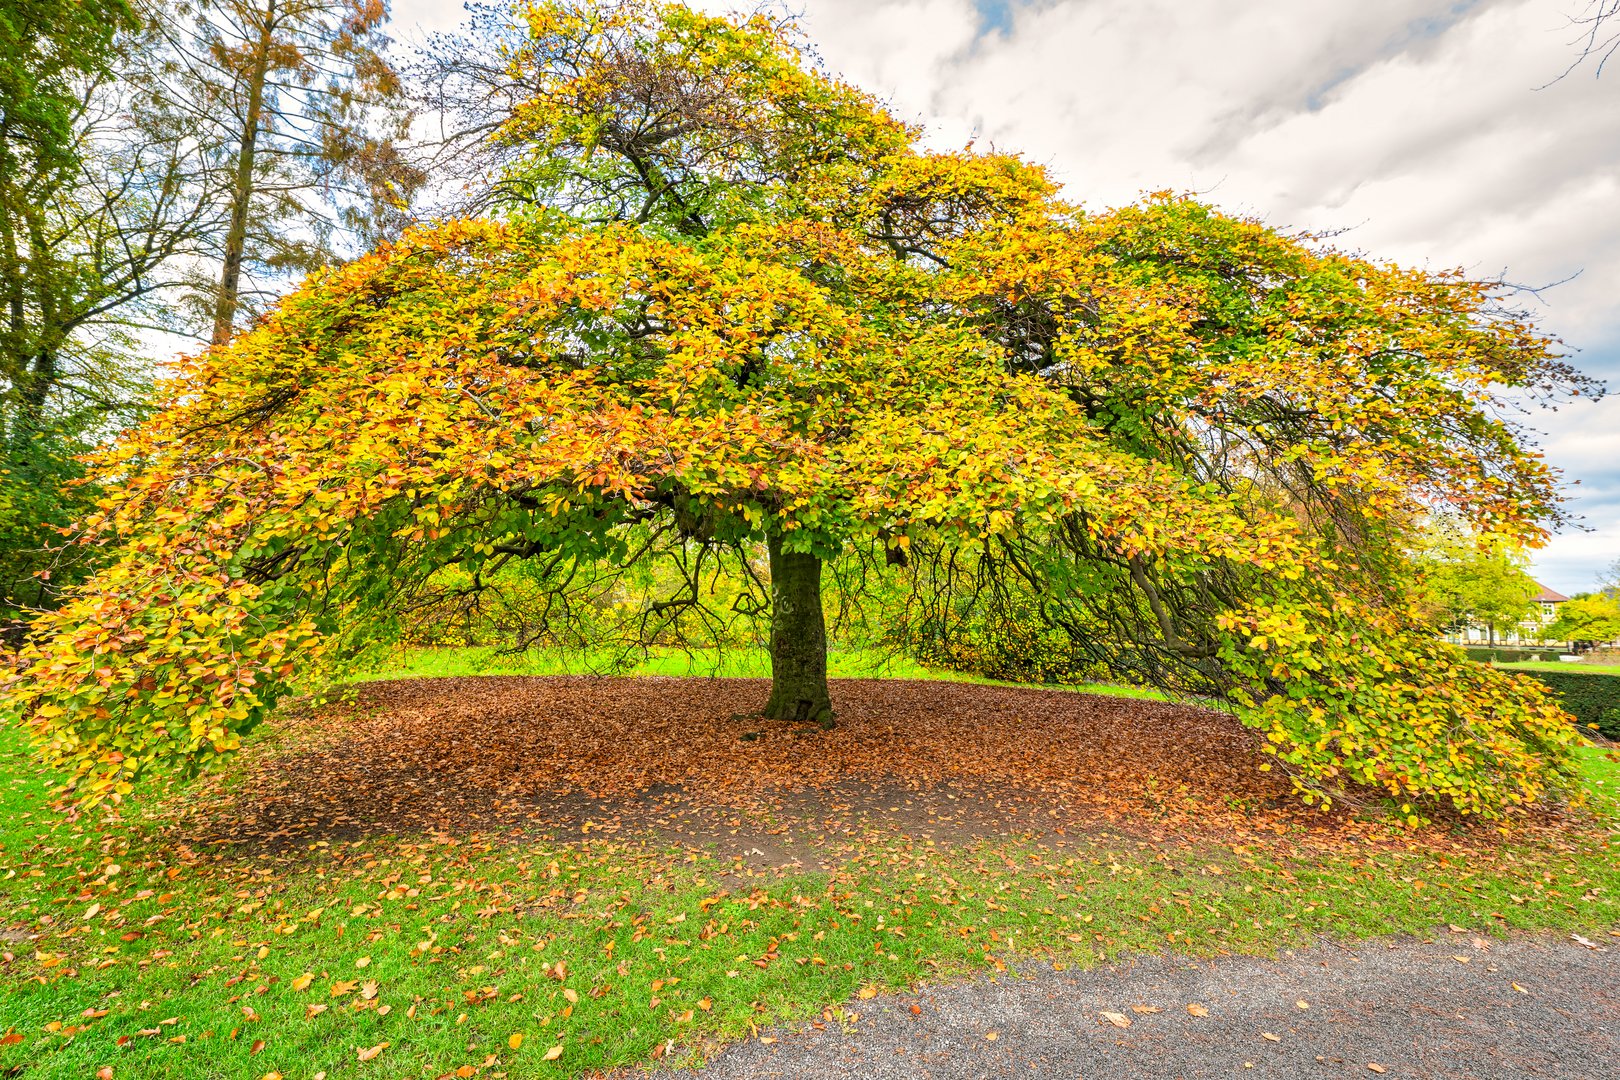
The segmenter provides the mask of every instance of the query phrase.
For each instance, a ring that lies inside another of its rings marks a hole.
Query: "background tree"
[[[1600,595],[1570,600],[1560,605],[1557,619],[1545,630],[1545,636],[1554,640],[1585,643],[1608,643],[1620,638],[1620,600]]]
[[[1613,596],[1620,595],[1620,560],[1617,560],[1599,574],[1599,588],[1606,595]]]
[[[209,157],[222,197],[225,226],[217,238],[215,282],[204,291],[215,344],[228,339],[243,307],[251,314],[279,290],[277,282],[309,271],[340,256],[346,239],[362,250],[402,223],[409,199],[425,176],[399,149],[410,122],[399,77],[385,56],[387,7],[381,0],[177,0],[146,9],[164,38],[163,77],[168,102],[186,112],[196,141]]]
[[[1486,627],[1491,645],[1500,630],[1516,626],[1531,612],[1531,601],[1539,589],[1528,573],[1528,561],[1522,549],[1506,538],[1474,536],[1452,523],[1432,526],[1426,533],[1424,550],[1419,555],[1419,566],[1424,576],[1424,596],[1431,609],[1433,624],[1439,629],[1456,632],[1475,626]]]
[[[139,335],[153,329],[177,329],[170,305],[183,278],[182,262],[198,253],[212,223],[206,178],[173,114],[151,98],[139,73],[154,43],[123,3],[18,3],[0,16],[0,291],[5,295],[0,333],[0,619],[15,618],[24,608],[49,603],[53,588],[76,578],[75,559],[62,556],[58,531],[93,506],[95,492],[69,483],[82,472],[73,458],[132,419],[142,392]]]
[[[1563,74],[1567,75],[1582,64],[1591,61],[1595,64],[1594,76],[1601,76],[1608,62],[1620,46],[1620,31],[1615,24],[1620,21],[1620,0],[1588,0],[1587,5],[1570,22],[1580,30],[1575,44],[1581,49],[1578,57]]]
[[[153,764],[202,762],[234,748],[292,678],[397,631],[399,617],[500,591],[526,566],[537,636],[564,645],[622,631],[648,640],[680,618],[767,620],[773,665],[767,717],[830,720],[823,589],[881,573],[911,582],[907,625],[925,624],[933,598],[1033,597],[1043,620],[1108,670],[1227,700],[1312,799],[1358,783],[1487,815],[1535,798],[1568,770],[1568,720],[1534,681],[1467,662],[1414,619],[1406,551],[1427,508],[1448,507],[1472,527],[1530,541],[1558,516],[1553,476],[1489,407],[1495,385],[1549,393],[1587,390],[1531,325],[1498,310],[1492,285],[1375,264],[1168,195],[1096,216],[1065,204],[1040,170],[1007,155],[928,152],[870,97],[812,68],[791,25],[635,3],[525,8],[505,54],[517,101],[498,128],[502,217],[417,229],[353,263],[317,274],[252,331],[185,366],[153,417],[98,464],[121,489],[84,528],[115,560],[44,625],[10,697],[89,800],[121,795]],[[675,566],[674,591],[629,610],[615,588],[652,559]],[[717,571],[746,590],[713,608]]]

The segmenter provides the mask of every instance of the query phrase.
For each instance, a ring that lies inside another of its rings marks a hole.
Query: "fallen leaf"
[[[1309,1003],[1302,999],[1296,1001],[1296,1007],[1302,1010],[1306,1010],[1310,1008]]]
[[[1119,1028],[1128,1028],[1131,1024],[1131,1020],[1122,1013],[1109,1011],[1104,1011],[1100,1014],[1107,1022]]]
[[[358,1050],[357,1055],[358,1060],[363,1062],[372,1060],[379,1056],[390,1044],[387,1042],[383,1042],[369,1048]]]
[[[366,968],[371,962],[371,956],[363,956],[355,959],[355,968]]]
[[[1192,1003],[1187,1006],[1187,1012],[1194,1017],[1206,1017],[1210,1014],[1208,1008],[1199,1003]]]
[[[251,1044],[250,1051],[250,1055],[255,1055],[261,1052],[265,1048],[266,1042],[262,1039],[258,1039]]]
[[[1132,1011],[1138,1014],[1155,1014],[1163,1011],[1161,1007],[1145,1005],[1131,1005]]]
[[[697,1002],[697,1008],[701,1011],[707,1012],[711,1010],[713,1005],[712,999],[708,997],[704,997]]]
[[[564,1049],[562,1045],[555,1045],[549,1049],[543,1056],[543,1060],[550,1061],[554,1061],[561,1057]]]
[[[1370,1062],[1367,1066],[1369,1070],[1375,1073],[1381,1074],[1387,1071],[1385,1067],[1380,1064]]]
[[[525,1036],[520,1032],[514,1032],[509,1037],[507,1041],[510,1048],[514,1050],[520,1049]]]
[[[114,1073],[111,1066],[102,1066],[96,1073],[97,1080],[113,1080]]]
[[[1261,1034],[1263,1039],[1273,1042],[1281,1042],[1281,1037],[1275,1034],[1267,1032],[1262,1032]]]
[[[921,1015],[922,1010],[920,1005],[915,1003],[910,1006],[910,1011],[912,1015]]]
[[[312,983],[315,976],[313,973],[307,972],[293,979],[290,985],[294,991],[302,991],[308,988]]]
[[[984,1038],[988,1041],[996,1041],[999,1037],[999,1032],[995,1031],[990,1031],[985,1033]]]
[[[1518,992],[1528,994],[1529,992],[1526,988],[1516,982],[1509,983],[1513,989]]]
[[[581,998],[578,992],[571,988],[564,988],[563,993],[564,998],[571,1004],[577,1004]]]

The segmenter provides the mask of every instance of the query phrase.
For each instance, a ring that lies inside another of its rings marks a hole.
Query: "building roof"
[[[1543,603],[1556,603],[1568,601],[1569,597],[1555,591],[1538,582],[1534,582],[1539,591],[1531,598],[1532,602]]]

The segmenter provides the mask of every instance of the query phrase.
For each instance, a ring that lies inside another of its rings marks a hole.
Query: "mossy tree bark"
[[[773,687],[763,715],[772,719],[813,722],[831,728],[833,719],[827,680],[827,640],[821,594],[821,560],[813,554],[783,551],[782,538],[774,533],[768,537],[772,598],[771,654]]]

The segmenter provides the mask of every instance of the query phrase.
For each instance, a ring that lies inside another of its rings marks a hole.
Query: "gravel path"
[[[825,1023],[824,1030],[774,1031],[775,1042],[750,1041],[722,1051],[701,1075],[705,1080],[858,1078],[876,1080],[1012,1077],[1149,1079],[1210,1077],[1281,1078],[1356,1077],[1620,1079],[1620,937],[1605,936],[1591,948],[1569,939],[1522,938],[1505,941],[1447,932],[1427,941],[1378,941],[1285,954],[1275,960],[1235,957],[1206,960],[1159,956],[1078,972],[1031,964],[1014,976],[921,988],[918,993],[854,1002],[854,1024]],[[1130,1025],[1109,1022],[1106,1012]]]

